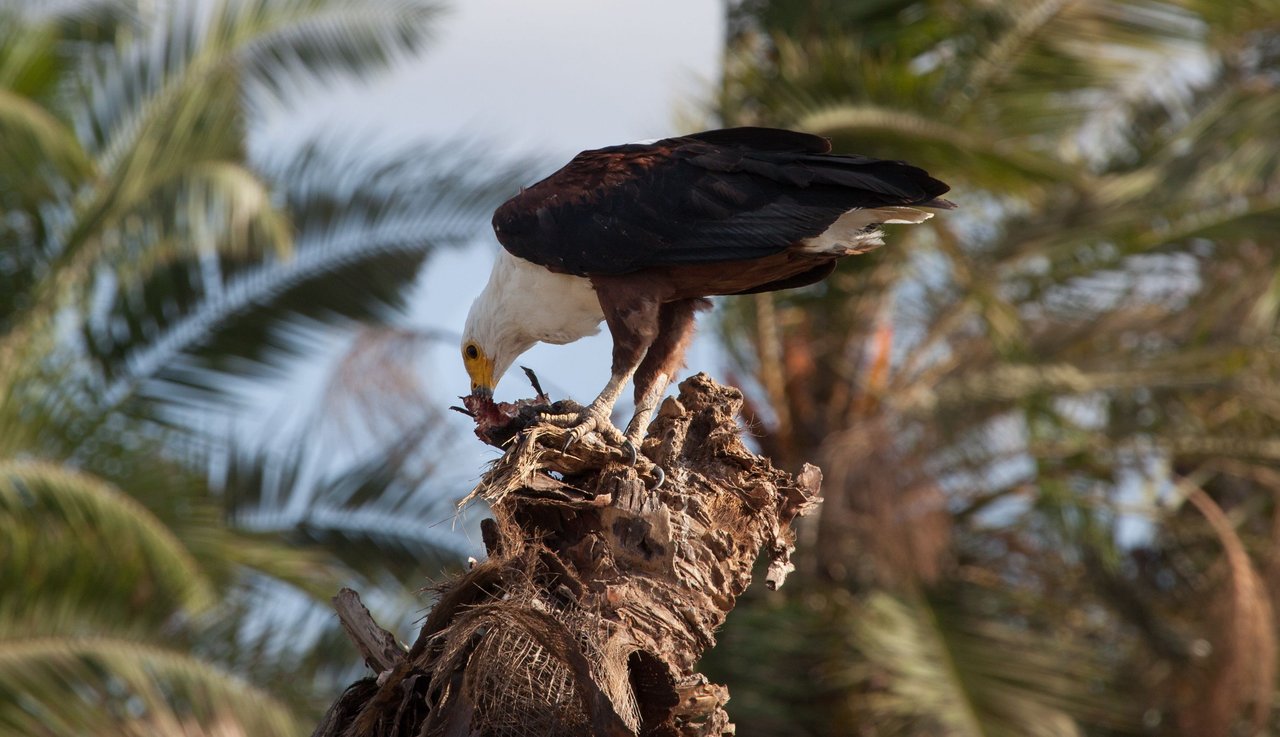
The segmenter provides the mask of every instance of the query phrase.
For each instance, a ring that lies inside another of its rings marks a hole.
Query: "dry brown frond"
[[[1203,668],[1188,672],[1181,686],[1178,701],[1177,718],[1185,733],[1206,737],[1226,737],[1231,734],[1242,711],[1247,710],[1252,735],[1264,729],[1270,714],[1276,662],[1276,645],[1270,597],[1233,525],[1215,501],[1202,489],[1184,480],[1181,485],[1187,490],[1186,499],[1207,521],[1223,548],[1226,558],[1227,580],[1224,584],[1225,595],[1211,602],[1207,616],[1207,641],[1212,649]]]

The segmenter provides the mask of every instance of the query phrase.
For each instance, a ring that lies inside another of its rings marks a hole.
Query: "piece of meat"
[[[487,444],[503,449],[515,435],[537,422],[541,413],[560,414],[581,411],[581,406],[571,400],[552,401],[543,391],[535,375],[528,369],[524,369],[537,393],[535,397],[514,402],[495,402],[490,395],[471,394],[461,398],[467,413],[475,420],[475,435]]]

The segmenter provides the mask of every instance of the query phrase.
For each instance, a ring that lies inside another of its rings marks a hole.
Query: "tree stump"
[[[334,599],[344,625],[377,676],[354,683],[333,705],[314,734],[319,737],[654,735],[690,737],[734,733],[725,711],[728,692],[695,672],[695,665],[752,577],[753,566],[763,548],[769,558],[766,584],[776,589],[791,569],[792,520],[817,506],[821,473],[810,464],[795,478],[746,450],[736,423],[742,395],[699,374],[681,383],[678,398],[668,398],[651,425],[637,465],[630,466],[592,436],[562,453],[563,430],[538,424],[518,434],[473,493],[490,503],[493,517],[481,523],[489,558],[444,586],[414,645],[407,652],[374,623],[353,592],[345,591]],[[655,478],[654,463],[665,470],[665,482],[657,489],[646,488]]]

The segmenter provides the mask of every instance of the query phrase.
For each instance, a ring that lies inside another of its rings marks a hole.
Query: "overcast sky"
[[[458,0],[445,13],[427,53],[389,73],[379,83],[340,85],[306,104],[303,116],[279,116],[265,128],[268,139],[300,138],[313,131],[338,129],[398,141],[422,138],[437,140],[461,133],[489,141],[501,149],[570,155],[584,149],[677,133],[680,121],[703,106],[718,82],[723,30],[723,4],[716,0],[650,0],[644,3],[604,0]]]

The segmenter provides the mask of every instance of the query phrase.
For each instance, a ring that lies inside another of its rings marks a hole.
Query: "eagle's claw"
[[[630,438],[624,437],[621,446],[622,451],[627,454],[627,465],[634,466],[637,462],[638,458],[638,454],[636,446],[631,440]]]
[[[589,432],[596,431],[606,442],[623,448],[625,439],[617,428],[613,425],[605,411],[590,405],[577,414],[558,414],[544,413],[539,416],[539,420],[560,427],[568,429],[561,452],[567,452],[570,447],[584,438]]]

